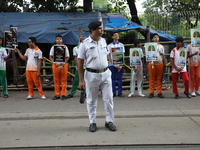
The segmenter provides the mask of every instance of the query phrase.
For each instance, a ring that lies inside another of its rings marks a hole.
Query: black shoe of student
[[[191,98],[191,94],[189,93],[184,92],[184,94],[188,97],[186,98]]]
[[[147,97],[149,98],[153,98],[154,96],[154,94],[150,93],[151,94]]]
[[[66,96],[64,95],[62,95],[61,99],[64,100],[66,99]]]
[[[8,98],[8,97],[7,93],[5,96],[4,94],[4,98]]]
[[[116,97],[116,94],[113,94],[113,97]]]
[[[52,100],[56,100],[61,98],[55,95],[52,99]]]
[[[160,98],[164,98],[165,97],[161,94],[158,94],[159,99]]]
[[[95,132],[97,129],[96,123],[91,123],[89,128],[90,132]]]
[[[73,97],[74,96],[70,94],[65,97],[67,99],[68,99]]]
[[[118,96],[119,97],[123,98],[125,96],[121,94],[123,93],[119,93]]]
[[[105,127],[109,129],[111,131],[116,131],[117,129],[115,125],[111,122],[109,122],[107,123],[106,121],[105,126]]]
[[[175,99],[179,99],[180,98],[178,94],[175,94]]]

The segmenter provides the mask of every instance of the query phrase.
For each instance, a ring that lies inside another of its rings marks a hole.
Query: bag
[[[80,98],[79,102],[82,104],[84,103],[86,96],[84,93],[84,91],[81,91]]]

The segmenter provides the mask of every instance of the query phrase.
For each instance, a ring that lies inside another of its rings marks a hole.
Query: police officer
[[[87,108],[89,117],[90,125],[89,130],[94,133],[97,129],[96,122],[96,110],[97,106],[98,94],[99,89],[101,90],[102,94],[102,98],[104,102],[104,107],[106,114],[106,118],[105,127],[112,131],[116,131],[116,127],[113,123],[114,119],[114,115],[113,106],[114,108],[111,80],[111,72],[108,68],[107,55],[108,57],[107,45],[105,39],[101,37],[103,33],[103,30],[100,21],[92,21],[88,26],[90,32],[90,36],[83,41],[80,45],[78,53],[78,64],[79,80],[80,78],[79,84],[79,88],[81,89],[85,89],[86,87],[86,96]],[[86,69],[84,75],[83,74],[83,65],[85,65]]]

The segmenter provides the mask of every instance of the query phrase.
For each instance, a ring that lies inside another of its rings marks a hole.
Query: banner
[[[177,65],[180,66],[185,66],[186,64],[186,63],[187,49],[185,48],[180,48],[178,51]]]
[[[146,61],[157,61],[158,59],[158,53],[159,55],[157,47],[157,43],[145,43],[145,49],[146,57]]]
[[[107,11],[107,0],[93,0],[93,8],[94,10],[103,11]]]
[[[113,65],[123,65],[124,63],[124,55],[123,48],[121,47],[115,47],[117,48],[112,48],[112,57],[113,63],[112,61]]]
[[[130,48],[130,54],[129,52],[130,56],[129,54],[130,62],[130,66],[136,66],[141,65],[141,59],[140,48]]]
[[[200,29],[191,29],[191,42],[193,47],[200,47]]]
[[[66,46],[64,45],[54,45],[54,63],[65,63],[65,59],[66,61],[65,57],[66,53],[65,55],[66,50]]]

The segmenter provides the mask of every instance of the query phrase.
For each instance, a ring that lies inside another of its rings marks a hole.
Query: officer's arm
[[[78,71],[79,75],[79,79],[82,83],[84,80],[83,69],[84,59],[82,59],[78,58]]]

